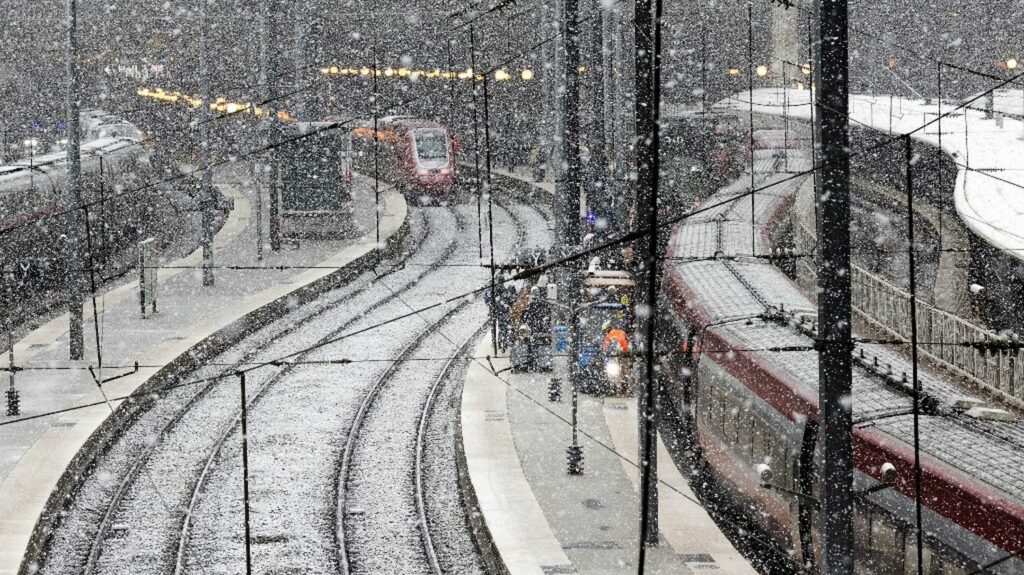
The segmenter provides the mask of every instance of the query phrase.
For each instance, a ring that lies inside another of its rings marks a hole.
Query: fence
[[[917,299],[918,351],[942,366],[984,388],[1001,392],[1020,401],[1024,401],[1024,351],[1017,349],[997,349],[999,342],[1006,339],[979,325],[937,308]],[[897,339],[910,340],[910,294],[857,266],[853,266],[852,283],[854,312]]]
[[[917,299],[918,350],[921,354],[942,367],[983,389],[1001,394],[1017,405],[1024,406],[1024,349],[998,349],[998,344],[1006,339],[998,334],[979,325]],[[910,341],[910,294],[902,289],[854,264],[851,275],[853,312],[870,324],[897,339]],[[807,249],[815,245],[814,234],[796,209],[794,219],[794,230],[798,250]],[[814,261],[807,260],[799,275],[809,277],[813,287]],[[801,285],[808,287],[802,280]]]

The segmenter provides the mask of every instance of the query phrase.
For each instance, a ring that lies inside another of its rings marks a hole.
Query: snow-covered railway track
[[[348,433],[338,475],[338,550],[341,572],[345,574],[391,572],[433,574],[464,572],[467,567],[480,567],[458,544],[447,544],[444,526],[453,524],[452,517],[433,512],[438,503],[426,495],[436,481],[428,481],[428,474],[437,473],[426,466],[430,419],[441,391],[471,343],[485,326],[486,317],[479,307],[464,302],[434,323],[422,316],[423,332],[412,341],[365,395]],[[499,219],[510,218],[519,232],[513,245],[523,245],[530,229],[536,233],[548,223],[542,214],[530,208],[498,204]],[[438,549],[439,543],[445,543],[443,551]]]
[[[106,539],[110,538],[116,515],[131,487],[138,481],[140,472],[161,446],[161,442],[151,442],[146,448],[137,454],[134,461],[111,498],[91,544],[86,564],[83,571],[86,575],[98,572],[98,561]],[[176,555],[175,573],[181,573],[184,546],[189,534],[190,518],[205,478],[213,461],[239,421],[241,410],[240,406],[230,419],[230,423],[210,449],[194,487],[182,523]],[[274,341],[290,336],[308,322],[336,310],[345,300],[338,300],[329,305],[320,307],[304,318],[292,318],[292,323],[276,334],[273,339],[258,344],[247,352],[244,360],[237,363],[229,370],[222,370],[223,373],[229,373],[258,360],[260,353],[268,351]],[[192,397],[160,430],[158,436],[164,437],[173,431],[188,413],[215,388],[216,384],[207,386]],[[327,337],[334,336],[387,301],[387,297],[363,312],[345,321]],[[262,394],[284,374],[283,369],[261,385],[249,401],[251,406],[258,401]],[[346,291],[347,298],[356,297],[371,289],[372,283]],[[437,263],[441,266],[454,252],[454,242],[449,242]],[[425,234],[418,237],[413,253],[424,248]],[[410,286],[435,268],[428,268],[415,277],[406,285]],[[117,531],[124,531],[125,524],[117,524]]]
[[[247,373],[254,565],[272,572],[332,572],[342,570],[339,559],[341,440],[351,427],[358,405],[373,381],[381,380],[386,367],[392,374],[378,401],[405,403],[412,414],[399,452],[411,463],[406,469],[411,494],[406,501],[414,525],[437,524],[441,551],[430,560],[419,541],[420,565],[409,572],[433,572],[438,564],[449,573],[477,563],[469,534],[452,532],[467,528],[459,501],[430,488],[452,473],[444,447],[437,447],[451,404],[431,415],[436,396],[448,397],[457,386],[448,375],[459,364],[460,344],[481,327],[487,317],[482,305],[468,299],[416,313],[411,312],[485,283],[489,272],[478,266],[476,242],[458,241],[475,235],[475,210],[468,206],[417,210],[410,221],[415,245],[382,275],[370,272],[254,333],[199,371],[185,376],[190,380],[225,376],[206,384],[173,386],[128,426],[83,481],[53,537],[42,573],[198,573],[234,569],[243,559],[238,379],[232,373],[256,365],[264,366]],[[496,205],[494,224],[499,258],[524,241],[527,229],[536,237],[546,234],[546,217],[533,207]],[[360,459],[367,438],[379,444],[378,433],[363,430],[354,454]],[[366,424],[376,424],[378,409],[369,409]],[[414,381],[415,397],[399,382]],[[371,329],[383,319],[395,323]],[[390,389],[399,391],[397,397],[386,397]],[[430,534],[412,527],[417,537]]]
[[[439,321],[427,327],[401,354],[365,395],[347,437],[339,471],[338,552],[342,573],[380,573],[389,568],[402,573],[443,573],[430,531],[430,523],[423,497],[422,439],[437,387],[443,383],[452,364],[463,354],[466,342],[476,334],[482,324],[479,310],[466,310],[470,302],[464,302]],[[418,351],[430,353],[427,365],[418,365],[413,354]],[[462,345],[454,343],[446,331],[458,332],[463,341]],[[446,360],[432,359],[450,354]]]
[[[43,572],[61,573],[80,572],[90,573],[119,571],[108,567],[118,564],[120,553],[109,553],[111,541],[132,539],[131,503],[140,499],[160,508],[145,514],[155,525],[178,524],[177,533],[186,515],[178,515],[188,502],[169,498],[190,482],[181,480],[187,473],[188,466],[172,470],[172,482],[163,474],[168,440],[185,435],[179,427],[204,427],[206,432],[193,433],[193,441],[178,442],[177,449],[187,451],[196,447],[196,439],[210,436],[218,421],[231,420],[227,417],[238,404],[236,387],[215,379],[204,385],[184,382],[166,389],[147,411],[123,431],[120,438],[107,452],[97,455],[92,474],[84,478],[50,543]],[[367,272],[317,301],[297,309],[284,318],[251,335],[203,369],[182,378],[200,380],[213,378],[299,350],[318,341],[307,336],[314,329],[337,323],[339,319],[332,312],[360,297],[369,300],[395,296],[393,292],[375,285],[376,273]],[[397,266],[414,257],[421,260],[436,259],[438,265],[455,254],[455,241],[442,232],[452,227],[454,214],[442,219],[421,211],[412,218],[413,236],[409,252],[399,257]],[[404,268],[391,275],[397,286],[408,288],[437,266]],[[164,556],[167,550],[155,551],[169,545],[158,538],[146,553]],[[132,572],[137,565],[122,563],[121,570]],[[141,550],[136,546],[128,554],[133,556]],[[194,420],[182,426],[182,419]]]

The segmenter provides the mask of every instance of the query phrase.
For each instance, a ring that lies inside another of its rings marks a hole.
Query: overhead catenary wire
[[[315,136],[320,133],[349,125],[360,119],[364,115],[360,114],[341,121],[335,121],[302,134],[252,149],[222,160],[213,162],[210,166],[214,168],[231,163]],[[194,169],[123,191],[107,198],[108,201],[152,190],[159,186],[191,177],[201,171]],[[559,31],[482,72],[485,75],[492,74],[506,65],[527,55],[545,45],[558,39],[563,32]],[[64,216],[71,212],[72,207],[27,218],[15,225],[0,229],[0,237],[44,219]],[[397,102],[388,107],[389,110],[399,109],[410,104],[427,98],[446,88],[439,88]],[[226,112],[220,116],[215,116],[214,120],[228,117],[246,112],[244,108],[233,112]],[[261,104],[262,106],[287,96],[279,94],[277,97],[265,99]],[[82,202],[78,209],[95,205],[99,200],[88,202]],[[314,88],[314,82],[305,87],[294,91],[307,90]],[[592,17],[580,18],[580,24],[587,21]]]

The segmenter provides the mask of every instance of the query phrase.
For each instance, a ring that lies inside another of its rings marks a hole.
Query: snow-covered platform
[[[23,369],[15,376],[21,395],[21,414],[16,417],[0,417],[0,575],[17,574],[24,558],[33,558],[42,532],[61,509],[64,475],[78,472],[93,451],[101,448],[112,425],[105,425],[125,397],[174,380],[175,375],[199,364],[219,347],[230,344],[248,328],[273,317],[304,297],[310,297],[338,282],[350,268],[371,260],[376,246],[373,231],[373,193],[365,178],[355,185],[356,224],[369,233],[358,239],[305,242],[297,249],[273,253],[267,249],[263,261],[257,261],[253,187],[239,168],[217,172],[215,182],[224,194],[234,198],[235,207],[215,239],[215,265],[232,267],[215,269],[216,287],[202,288],[199,251],[175,262],[162,262],[157,293],[158,313],[146,320],[140,317],[137,282],[131,281],[98,295],[97,302],[104,368],[95,374],[100,381],[120,376],[98,387],[89,369],[98,367],[92,308],[86,305],[86,361],[68,362],[68,315],[59,316],[34,330],[15,343],[15,365]],[[406,218],[408,208],[402,196],[387,187],[381,221],[381,241],[397,237]]]
[[[565,377],[563,360],[554,373],[510,373],[506,356],[469,364],[462,399],[461,431],[466,471],[478,509],[489,534],[489,543],[482,546],[512,574],[636,573],[639,525],[637,467],[636,407],[633,399],[580,396],[578,415],[580,435],[585,457],[585,474],[577,476],[567,474],[566,449],[571,441],[571,405],[569,389],[563,389],[561,402],[548,401],[548,384],[552,375]],[[757,573],[715,525],[674,464],[663,443],[659,441],[660,511],[660,544],[648,553],[648,572],[691,573],[711,570],[738,575]],[[489,338],[482,339],[473,356],[481,358],[491,353]]]
[[[1024,173],[1020,168],[1020,158],[1024,156],[1024,122],[1019,117],[1006,117],[999,113],[992,119],[986,118],[984,97],[978,98],[962,109],[955,100],[926,100],[862,94],[850,96],[850,124],[897,136],[912,133],[912,139],[940,148],[951,158],[958,168],[954,197],[957,213],[969,229],[998,249],[1024,260],[1024,236],[1020,231],[1024,224]],[[753,91],[753,111],[758,114],[781,116],[787,112],[793,118],[810,120],[812,91],[774,88]],[[996,110],[1018,115],[1022,108],[1020,90],[1006,93],[997,92]],[[749,93],[741,93],[715,106],[747,113],[750,100]]]

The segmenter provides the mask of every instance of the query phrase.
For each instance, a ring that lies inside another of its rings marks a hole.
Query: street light
[[[730,76],[737,76],[740,74],[740,70],[738,67],[734,66],[729,66],[731,67],[728,67],[727,71]]]
[[[522,70],[521,75],[522,80],[527,81],[531,81],[534,77],[534,73],[531,69],[527,68],[527,69]]]
[[[758,65],[755,70],[757,76],[761,77],[765,77],[768,73],[769,70],[767,66],[762,64],[763,65]]]

